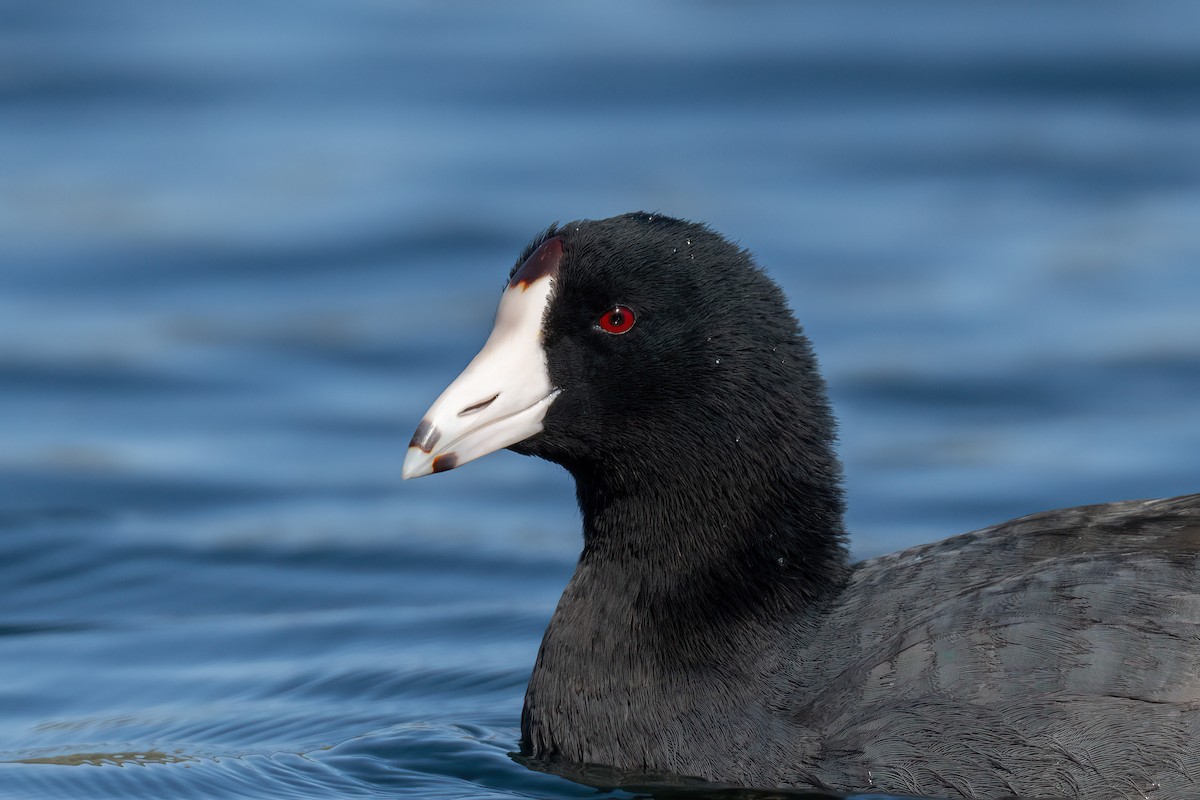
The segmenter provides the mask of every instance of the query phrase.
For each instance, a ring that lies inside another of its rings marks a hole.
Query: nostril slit
[[[489,406],[498,398],[499,394],[495,394],[491,398],[467,407],[458,412],[458,416],[461,417],[471,415],[482,411]]]

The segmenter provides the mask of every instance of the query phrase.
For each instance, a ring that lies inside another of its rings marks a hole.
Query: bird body
[[[968,797],[1130,797],[1195,798],[1200,793],[1200,495],[1157,501],[1136,501],[1047,512],[853,565],[844,586],[820,605],[785,620],[738,620],[734,630],[718,637],[708,621],[701,641],[660,624],[635,602],[639,591],[619,571],[599,572],[582,563],[550,624],[528,692],[523,725],[526,752],[544,759],[617,766],[633,775],[679,774],[743,786],[788,786]],[[584,595],[590,586],[602,586],[602,600]]]
[[[859,564],[815,635],[795,654],[805,683],[783,704],[799,727],[815,733],[816,749],[804,754],[813,771],[803,778],[826,787],[873,786],[891,791],[973,797],[1200,797],[1200,500],[1198,495],[1161,501],[1137,501],[1046,512]]]
[[[555,226],[534,240],[512,270],[492,336],[478,357],[430,409],[409,448],[405,478],[443,470],[502,447],[556,461],[572,473],[583,518],[584,549],[544,637],[522,710],[522,753],[546,768],[571,774],[595,764],[635,782],[642,776],[691,777],[726,785],[884,791],[959,797],[1199,797],[1200,779],[1200,495],[1051,511],[852,565],[847,554],[834,422],[813,352],[779,290],[743,251],[705,227],[649,213]]]

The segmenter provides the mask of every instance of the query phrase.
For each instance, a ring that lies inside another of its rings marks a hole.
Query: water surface
[[[508,268],[528,238],[550,222],[646,208],[706,221],[751,248],[785,288],[820,353],[841,420],[855,553],[873,555],[1045,508],[1200,491],[1200,14],[1192,4],[1119,5],[569,4],[205,3],[188,7],[124,0],[99,4],[6,3],[0,17],[0,795],[45,798],[597,797],[596,791],[513,763],[521,698],[542,632],[580,545],[571,483],[556,467],[503,453],[426,481],[399,483],[404,447],[422,412],[483,341]]]

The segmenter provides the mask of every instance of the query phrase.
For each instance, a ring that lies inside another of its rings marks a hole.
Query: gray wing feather
[[[807,689],[795,688],[789,710],[808,735],[803,768],[830,785],[856,785],[903,792],[988,797],[1052,790],[1051,796],[1193,798],[1200,792],[1200,687],[1200,494],[1166,500],[1128,502],[1048,512],[866,562],[857,567],[844,598],[800,655]],[[951,584],[966,587],[931,605]],[[886,607],[874,607],[873,597],[886,597]],[[829,664],[852,665],[831,673]]]

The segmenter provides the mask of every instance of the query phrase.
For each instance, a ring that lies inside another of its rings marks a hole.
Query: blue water
[[[580,545],[571,483],[556,467],[503,452],[441,476],[400,484],[404,447],[423,411],[484,340],[506,271],[528,238],[550,222],[647,208],[705,221],[751,248],[785,288],[819,351],[841,420],[854,551],[865,557],[1044,508],[1200,491],[1200,11],[1193,3],[1126,4],[558,3],[165,3],[155,0],[62,4],[0,3],[0,796],[42,798],[597,797],[596,791],[513,763],[521,698],[541,634]]]

